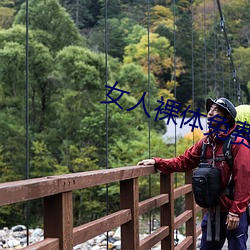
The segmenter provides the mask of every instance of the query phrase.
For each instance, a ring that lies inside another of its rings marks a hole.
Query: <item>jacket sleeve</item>
[[[162,172],[166,174],[167,174],[175,172],[184,172],[189,171],[192,169],[196,168],[200,162],[200,158],[202,145],[202,139],[188,149],[181,155],[177,157],[168,159],[165,159],[154,157],[155,163],[156,168],[158,169]]]
[[[249,145],[245,139],[243,142],[247,145],[239,144],[234,144],[232,148],[233,148],[233,151],[232,151],[234,159],[233,166],[233,176],[235,185],[234,188],[234,200],[229,211],[240,215],[241,214],[245,211],[250,200],[250,150]],[[242,139],[241,137],[240,142]]]

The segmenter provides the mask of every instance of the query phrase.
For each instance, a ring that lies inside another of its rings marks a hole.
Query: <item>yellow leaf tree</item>
[[[184,64],[179,57],[175,59],[175,66],[174,62],[173,48],[167,38],[163,37],[158,34],[154,33],[149,33],[149,35],[143,35],[138,43],[132,43],[125,47],[125,51],[124,62],[126,64],[133,63],[141,65],[145,73],[148,72],[148,66],[151,73],[155,76],[157,85],[160,89],[159,96],[169,97],[173,97],[173,94],[171,94],[172,87],[174,83],[174,76],[179,76],[184,70]],[[176,86],[178,86],[178,82],[175,82]]]
[[[151,29],[151,31],[155,31],[157,27],[162,26],[164,26],[171,30],[175,29],[174,28],[173,13],[170,9],[164,6],[159,5],[155,5],[157,6],[152,7],[150,15]]]

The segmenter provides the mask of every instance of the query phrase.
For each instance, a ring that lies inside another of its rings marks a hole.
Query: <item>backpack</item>
[[[244,104],[246,105],[240,105],[236,107],[235,106],[237,113],[235,120],[237,124],[237,121],[244,122],[246,122],[248,124],[250,124],[250,105]]]
[[[196,203],[200,206],[208,209],[208,215],[207,232],[206,241],[212,241],[211,211],[211,207],[215,207],[215,241],[220,241],[220,208],[219,199],[222,193],[222,192],[228,195],[230,199],[233,199],[233,183],[231,178],[224,192],[221,187],[221,170],[213,166],[213,163],[206,162],[206,154],[207,144],[203,143],[202,146],[201,161],[197,169],[193,173],[192,180],[192,184],[194,196]],[[223,147],[223,151],[224,157],[218,157],[212,160],[215,161],[219,161],[226,160],[232,172],[233,165],[232,148],[231,150],[232,145],[231,143],[235,136],[232,133],[224,143]]]
[[[197,169],[193,172],[192,181],[192,185],[194,196],[196,202],[200,207],[207,208],[215,207],[219,203],[219,199],[222,193],[221,182],[221,169],[214,167],[212,163],[208,163],[205,158],[207,146],[204,142],[202,146],[201,161]],[[233,165],[232,148],[231,142],[234,138],[234,134],[231,134],[228,139],[224,142],[223,151],[224,157],[218,157],[213,160],[216,161],[221,161],[226,160],[232,172]],[[230,199],[233,199],[233,184],[231,180],[224,191],[228,195]]]

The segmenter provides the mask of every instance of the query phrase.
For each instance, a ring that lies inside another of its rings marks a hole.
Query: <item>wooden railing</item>
[[[40,178],[19,181],[0,184],[0,206],[17,203],[40,198],[43,198],[44,210],[44,240],[26,247],[22,249],[29,250],[72,250],[75,245],[85,242],[94,237],[120,226],[121,228],[121,250],[147,250],[161,241],[161,250],[178,249],[196,249],[196,238],[201,232],[200,227],[196,226],[196,214],[201,210],[194,202],[190,181],[191,177],[191,173],[185,173],[186,184],[178,188],[174,189],[174,185],[173,174],[167,175],[160,173],[160,194],[143,201],[139,203],[139,191],[138,178],[142,176],[147,176],[155,174],[157,170],[152,166],[133,166],[104,170],[100,170]],[[119,181],[120,185],[120,210],[116,212],[77,227],[73,228],[73,212],[72,191],[110,183]],[[160,206],[160,227],[146,238],[139,240],[139,216],[156,208]],[[183,195],[185,196],[185,212],[174,218],[174,200]],[[174,248],[174,230],[178,228],[185,223],[186,228],[186,238]]]

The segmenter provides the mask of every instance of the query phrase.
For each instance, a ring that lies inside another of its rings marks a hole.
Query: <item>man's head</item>
[[[235,120],[237,112],[234,105],[227,99],[223,97],[221,97],[221,98],[213,100],[214,99],[208,98],[206,102],[206,107],[208,115],[209,116],[207,117],[217,115],[215,114],[211,114],[214,109],[214,107],[216,107],[217,113],[221,116],[225,117],[228,119],[229,127],[231,127],[235,124]]]

